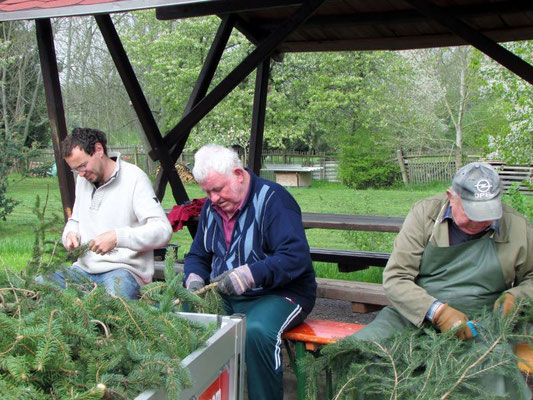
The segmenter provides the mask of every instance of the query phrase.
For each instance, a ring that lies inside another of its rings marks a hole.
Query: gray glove
[[[201,288],[205,287],[205,283],[201,281],[195,280],[188,285],[187,290],[194,292],[201,289]]]
[[[194,273],[191,273],[188,277],[185,283],[187,290],[194,292],[204,287],[205,283],[203,279],[198,275]]]
[[[249,267],[246,264],[225,272],[211,281],[214,282],[219,282],[217,288],[220,293],[225,294],[229,296],[240,295],[252,288],[255,287],[255,283]]]

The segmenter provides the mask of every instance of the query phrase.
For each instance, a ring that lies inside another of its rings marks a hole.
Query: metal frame
[[[229,316],[219,316],[211,314],[179,313],[178,314],[191,321],[203,324],[220,324],[220,328],[208,339],[203,347],[193,352],[183,359],[181,364],[189,370],[191,375],[192,387],[185,389],[180,394],[180,399],[196,399],[216,378],[225,367],[229,366],[229,398],[237,400],[243,399],[244,379],[244,363],[246,332],[246,321],[244,315],[236,314]],[[154,389],[143,392],[133,400],[166,400],[167,397],[163,390]]]

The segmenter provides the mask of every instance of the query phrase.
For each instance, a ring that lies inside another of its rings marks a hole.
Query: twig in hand
[[[217,281],[203,287],[196,291],[192,292],[194,294],[198,296],[199,296],[207,292],[208,291],[213,289],[217,287],[219,282]],[[180,299],[176,299],[173,303],[174,307],[175,306],[179,305],[181,301]]]

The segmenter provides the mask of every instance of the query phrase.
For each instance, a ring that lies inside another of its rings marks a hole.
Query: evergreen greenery
[[[203,310],[209,312],[212,304],[219,304],[211,290],[207,299],[203,300],[184,290],[181,284],[183,277],[175,273],[173,258],[166,260],[165,276],[167,284],[154,283],[144,288],[142,301],[132,301],[108,295],[104,289],[87,282],[78,283],[68,282],[64,290],[53,284],[39,285],[34,278],[70,263],[60,242],[47,239],[45,233],[54,222],[45,217],[46,203],[41,207],[38,197],[34,211],[39,221],[36,229],[33,255],[25,271],[15,273],[4,267],[0,272],[0,391],[3,399],[100,399],[104,398],[131,399],[148,388],[164,388],[170,399],[177,399],[182,388],[191,384],[189,372],[180,365],[181,360],[204,343],[217,328],[189,321],[173,312],[180,309],[174,306],[175,297],[201,305]]]
[[[0,134],[0,219],[5,221],[7,216],[12,212],[14,208],[18,203],[17,201],[7,195],[8,183],[8,173],[12,165],[13,149],[11,143]]]
[[[317,399],[317,378],[327,368],[333,372],[335,399],[456,399],[481,400],[501,398],[497,394],[487,391],[476,379],[495,373],[521,379],[516,366],[517,358],[513,352],[513,343],[519,341],[532,344],[531,327],[527,325],[533,316],[533,299],[519,301],[513,312],[504,318],[499,312],[479,316],[479,335],[475,340],[461,341],[454,336],[454,331],[439,335],[432,327],[414,328],[398,333],[383,341],[363,341],[351,336],[323,348],[319,357],[315,359],[310,354],[301,365],[308,373],[307,399]]]
[[[338,171],[339,176],[343,183],[350,187],[357,189],[380,188],[389,187],[399,181],[400,175],[396,161],[392,159],[393,152],[390,147],[378,142],[376,135],[368,129],[363,128],[359,128],[355,133],[347,135],[343,138],[340,154]],[[380,147],[380,151],[376,150]]]

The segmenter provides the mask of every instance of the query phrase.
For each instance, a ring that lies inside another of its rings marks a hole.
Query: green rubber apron
[[[495,301],[506,288],[503,274],[492,238],[487,237],[448,247],[438,247],[431,244],[427,245],[422,256],[420,272],[419,276],[415,279],[415,283],[440,301],[463,312],[469,317],[480,313],[484,307],[492,308]]]
[[[496,300],[506,288],[503,273],[498,258],[495,246],[490,236],[453,246],[447,247],[439,247],[428,243],[423,253],[419,275],[415,280],[416,284],[440,301],[463,312],[470,318],[482,312],[483,308],[492,309],[493,305]],[[373,322],[364,329],[358,332],[357,337],[363,340],[378,340],[386,338],[404,329],[415,326],[392,307],[385,307]],[[531,394],[520,375],[517,367],[515,379],[497,374],[488,374],[478,378],[477,382],[484,388],[494,394],[500,394],[509,399],[531,399]]]
[[[440,301],[463,312],[469,317],[482,312],[483,307],[492,307],[496,299],[506,288],[503,274],[492,238],[487,237],[448,247],[440,247],[427,243],[422,257],[419,275],[414,282]],[[377,340],[386,338],[404,328],[413,327],[412,323],[404,317],[393,307],[386,307],[381,311],[373,322],[355,335],[362,340]]]

